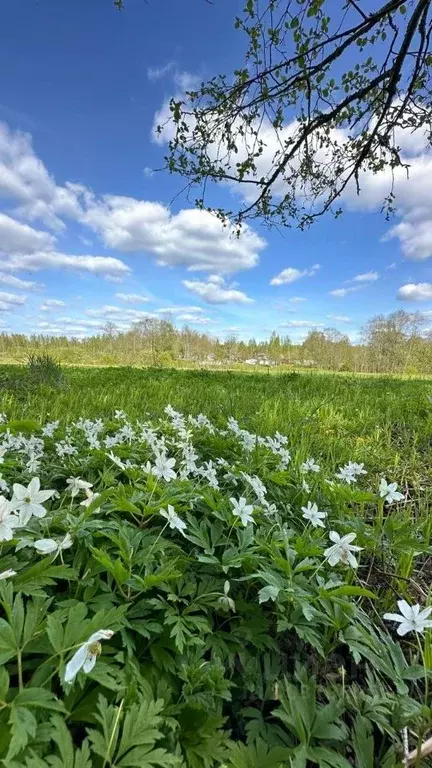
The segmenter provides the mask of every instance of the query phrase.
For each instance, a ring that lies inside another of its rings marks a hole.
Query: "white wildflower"
[[[255,522],[252,515],[254,510],[253,505],[248,505],[246,500],[244,497],[240,497],[237,501],[235,498],[229,498],[233,508],[233,515],[240,518],[240,519],[244,527],[249,523],[253,523]]]
[[[90,506],[100,495],[99,493],[94,493],[91,489],[87,488],[86,490],[85,488],[86,499],[80,502],[80,506],[82,506],[86,508]]]
[[[20,524],[25,526],[33,515],[42,519],[46,514],[46,510],[42,505],[55,494],[55,490],[40,490],[40,479],[34,476],[27,487],[17,483],[13,484],[13,497],[11,501],[11,509],[19,512]]]
[[[0,496],[0,541],[8,541],[12,540],[14,536],[13,529],[20,525],[20,520],[12,511],[10,502],[2,496]]]
[[[65,683],[72,683],[78,673],[81,669],[86,673],[91,672],[95,665],[97,658],[101,653],[102,649],[100,640],[105,639],[109,639],[113,636],[114,632],[110,630],[99,630],[91,635],[87,641],[78,649],[72,658],[67,664],[64,679]]]
[[[230,610],[235,611],[235,603],[233,599],[229,595],[230,587],[230,583],[227,579],[224,584],[224,594],[220,597],[218,601],[221,606],[225,608]]]
[[[83,480],[79,477],[71,477],[67,479],[68,488],[67,489],[70,493],[73,499],[82,491],[86,491],[92,488],[93,484]]]
[[[383,498],[390,504],[396,501],[400,501],[404,498],[404,494],[398,491],[397,490],[397,483],[395,482],[388,484],[386,480],[383,477],[380,482],[379,489],[379,494],[381,498]]]
[[[356,534],[352,532],[342,537],[335,531],[331,531],[329,535],[330,540],[335,543],[325,550],[324,554],[330,565],[334,566],[341,562],[343,565],[349,565],[354,568],[358,567],[358,563],[352,552],[357,552],[362,550],[362,548],[351,543],[355,540]]]
[[[71,547],[73,542],[71,535],[68,532],[61,541],[49,538],[36,540],[34,543],[34,547],[39,554],[46,555],[54,553],[56,558],[63,550]]]
[[[302,517],[306,520],[308,520],[314,528],[319,527],[325,528],[325,523],[323,522],[327,516],[326,512],[319,511],[316,503],[312,503],[308,500],[307,507],[301,507],[303,513]]]
[[[186,524],[177,514],[173,506],[169,504],[167,511],[163,509],[160,510],[160,514],[167,520],[170,528],[178,530],[183,534],[183,531],[187,528]]]
[[[156,458],[154,466],[152,470],[152,474],[160,479],[164,479],[167,483],[171,480],[176,478],[176,473],[173,469],[176,463],[174,458],[168,458],[164,455],[161,455]]]
[[[8,569],[0,573],[0,580],[3,580],[15,576],[17,572],[12,569]]]
[[[116,456],[112,451],[108,453],[107,454],[107,455],[111,460],[114,463],[121,469],[123,470],[125,469],[125,465],[118,456]]]
[[[339,471],[335,475],[335,477],[349,484],[356,482],[356,476],[352,469],[347,464],[343,467],[339,468]]]
[[[383,617],[385,620],[398,622],[397,634],[403,636],[412,631],[423,633],[424,630],[432,627],[432,621],[428,617],[432,611],[432,605],[420,611],[420,605],[418,604],[411,606],[404,600],[399,600],[397,603],[401,614],[386,613]]]
[[[46,437],[53,437],[54,432],[55,432],[59,425],[59,421],[58,420],[56,421],[50,422],[45,425],[42,430],[42,434]]]
[[[302,472],[306,473],[307,472],[315,472],[315,473],[319,472],[320,468],[321,467],[317,464],[316,464],[314,459],[313,458],[309,458],[304,462],[302,463],[300,468]]]

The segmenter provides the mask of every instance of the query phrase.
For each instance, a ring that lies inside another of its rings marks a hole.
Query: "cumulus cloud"
[[[217,275],[210,275],[206,281],[192,280],[194,281],[184,280],[183,285],[191,292],[198,296],[204,301],[210,304],[241,303],[241,304],[252,303],[253,299],[248,296],[243,292],[231,286],[227,286],[225,280],[221,277]]]
[[[284,269],[270,281],[270,285],[277,286],[285,284],[290,284],[304,277],[311,277],[315,275],[320,268],[320,264],[315,264],[309,269],[300,270],[296,268],[290,267]]]
[[[8,285],[8,286],[25,290],[36,290],[42,288],[44,284],[40,284],[32,281],[23,280],[12,275],[5,274],[0,272],[0,284]]]
[[[54,244],[54,237],[45,231],[37,230],[26,224],[20,222],[4,213],[0,213],[0,253],[11,254],[16,254],[25,253],[52,248]]]
[[[326,318],[333,320],[337,322],[346,323],[351,323],[352,319],[348,316],[344,315],[334,315],[330,314],[326,316],[328,317]]]
[[[17,202],[17,211],[23,216],[32,220],[39,219],[55,229],[64,229],[64,223],[60,217],[65,216],[77,218],[79,214],[79,205],[77,199],[77,186],[72,184],[58,186],[50,175],[42,162],[33,152],[31,136],[20,131],[11,131],[5,123],[0,123],[0,197]]]
[[[397,298],[401,300],[414,301],[432,300],[432,283],[409,283],[400,287],[397,293]]]
[[[162,204],[123,196],[105,195],[100,200],[88,193],[85,197],[85,211],[80,220],[98,234],[106,246],[123,252],[151,254],[160,266],[184,266],[190,271],[214,271],[228,273],[251,268],[258,264],[260,251],[265,247],[265,241],[249,227],[244,226],[240,238],[232,227],[223,225],[216,215],[203,210],[184,209],[175,214]]]
[[[0,311],[8,311],[16,307],[21,306],[25,303],[26,299],[26,295],[17,294],[13,294],[6,292],[0,292]]]
[[[371,272],[368,272],[356,275],[353,279],[353,282],[362,282],[360,283],[369,282],[373,282],[379,279],[379,275],[378,272],[374,271],[369,271]]]
[[[385,241],[395,238],[399,241],[402,251],[407,259],[419,261],[432,257],[432,197],[431,193],[432,155],[425,151],[425,145],[419,133],[415,141],[404,143],[402,158],[409,166],[408,174],[405,168],[399,167],[376,174],[365,172],[360,175],[361,193],[358,198],[352,189],[348,194],[347,203],[351,209],[379,210],[385,197],[391,188],[393,174],[396,214],[401,219],[381,238]]]
[[[306,301],[306,299],[302,297],[298,296],[295,296],[287,300],[291,303],[301,303],[305,301]]]
[[[152,258],[161,266],[183,266],[190,271],[212,271],[229,274],[239,270],[252,268],[258,264],[260,253],[267,243],[250,227],[244,226],[239,238],[232,226],[226,226],[211,212],[185,208],[174,214],[164,204],[124,196],[112,195],[97,196],[83,185],[67,182],[62,186],[58,185],[33,150],[30,135],[11,131],[5,125],[0,124],[0,196],[17,204],[12,213],[23,218],[42,221],[55,230],[65,229],[64,217],[77,221],[97,234],[105,246],[126,253],[143,254]],[[58,250],[54,235],[29,226],[4,213],[0,217],[0,249],[11,255],[38,254],[42,252],[54,253]],[[175,78],[180,88],[191,86],[193,78],[187,73],[176,73]],[[107,278],[116,281],[120,274],[108,272]],[[73,258],[97,259],[102,257],[69,256]],[[85,266],[83,271],[93,271]],[[123,273],[129,269],[124,266]]]
[[[135,304],[145,303],[150,300],[148,296],[138,294],[134,294],[116,293],[116,298],[117,298],[126,303]]]
[[[59,308],[66,307],[66,303],[64,301],[56,299],[48,299],[40,305],[40,310],[43,311],[50,311],[48,310]]]
[[[10,271],[31,270],[37,271],[47,269],[62,269],[82,273],[88,273],[108,279],[121,279],[129,275],[131,271],[129,267],[119,259],[112,257],[73,255],[56,252],[40,252],[10,257],[8,261],[0,262],[0,269]]]

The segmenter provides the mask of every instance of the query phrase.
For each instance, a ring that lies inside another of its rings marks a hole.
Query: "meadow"
[[[0,758],[5,768],[108,768],[112,766],[150,768],[277,768],[426,765],[432,723],[430,689],[432,666],[430,587],[431,570],[431,491],[432,385],[427,380],[326,374],[311,372],[275,374],[125,368],[69,369],[35,365],[26,367],[4,366],[0,369],[0,544]]]

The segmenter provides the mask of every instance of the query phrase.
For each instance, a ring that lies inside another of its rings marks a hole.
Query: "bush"
[[[57,360],[50,355],[45,353],[39,354],[31,353],[28,357],[26,365],[27,373],[27,380],[31,386],[45,386],[58,387],[62,386],[64,382],[64,378],[61,365]]]

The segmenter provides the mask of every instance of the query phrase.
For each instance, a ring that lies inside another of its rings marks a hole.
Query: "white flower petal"
[[[72,658],[68,663],[66,667],[64,680],[68,683],[73,682],[76,676],[83,666],[87,657],[88,652],[87,645],[85,644],[78,649]]]
[[[83,670],[86,674],[87,673],[91,672],[94,667],[96,663],[97,658],[96,654],[89,654],[91,655],[87,655],[87,657],[83,665]]]

